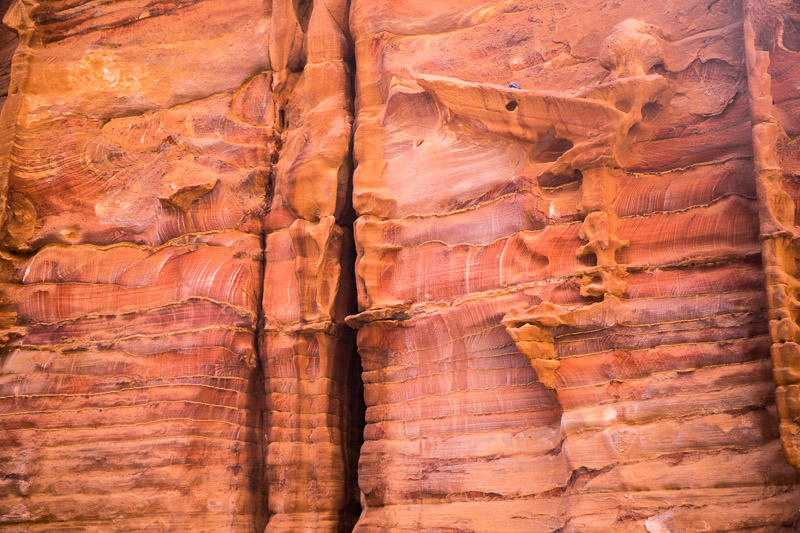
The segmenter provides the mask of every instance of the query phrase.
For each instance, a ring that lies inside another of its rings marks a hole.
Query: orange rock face
[[[0,87],[4,100],[0,129],[0,531],[388,531],[573,532],[796,531],[800,524],[800,236],[798,232],[800,11],[780,0],[665,1],[574,4],[523,1],[313,0],[130,2],[16,0],[4,20],[17,33],[0,35]]]
[[[765,195],[793,196],[791,170],[776,174],[777,162],[761,163],[761,138],[781,151],[785,170],[792,139],[763,136],[754,126],[753,76],[789,76],[789,61],[777,67],[763,57],[789,53],[773,36],[793,35],[795,15],[784,5],[667,2],[656,9],[644,2],[586,5],[487,2],[451,3],[354,1],[351,19],[358,69],[354,196],[360,314],[354,318],[363,365],[367,423],[358,474],[365,505],[357,531],[773,531],[797,528],[798,474],[784,460],[783,451],[796,454],[794,288],[793,228],[781,234],[781,309],[765,289],[757,217],[765,234]],[[761,70],[751,65],[753,9],[762,16]],[[788,338],[771,337],[767,322],[786,316]],[[777,410],[769,351],[772,343],[780,373]],[[785,194],[764,184],[762,166],[784,183]],[[776,117],[763,119],[774,131],[783,128]]]
[[[351,126],[346,5],[327,2],[298,6],[290,2],[234,2],[167,3],[79,2],[14,3],[5,21],[21,35],[2,124],[10,141],[4,144],[3,318],[5,329],[0,381],[0,529],[14,531],[254,531],[341,530],[352,527],[359,513],[355,471],[363,418],[358,359],[344,317],[352,312],[352,239],[347,229]]]

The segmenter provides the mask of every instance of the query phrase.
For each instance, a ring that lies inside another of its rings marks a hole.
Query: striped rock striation
[[[451,4],[354,0],[351,15],[358,71],[354,195],[359,313],[349,320],[359,331],[367,412],[359,476],[365,507],[356,531],[793,531],[798,527],[799,473],[784,460],[798,465],[797,297],[792,147],[793,55],[796,12],[788,4],[748,2],[636,2],[578,4],[474,1]],[[769,225],[774,211],[784,226]]]
[[[10,94],[2,114],[3,143],[3,352],[0,356],[0,521],[1,531],[336,531],[351,528],[359,512],[355,473],[363,413],[354,334],[342,321],[352,310],[352,244],[348,201],[352,112],[346,2],[196,1],[177,2],[15,2],[4,20],[21,38],[13,63]]]
[[[800,127],[800,10],[789,0],[631,0],[570,5],[554,1],[228,0],[18,0],[0,3],[9,31],[0,35],[0,428],[0,532],[113,531],[239,532],[372,531],[576,532],[795,531],[800,527]]]
[[[360,512],[355,476],[364,420],[359,360],[355,350],[355,334],[343,321],[355,308],[353,274],[352,209],[348,194],[351,173],[352,101],[352,54],[348,32],[348,3],[344,0],[317,0],[310,2],[275,0],[269,45],[276,126],[281,130],[281,152],[274,170],[274,189],[265,221],[265,265],[263,281],[263,326],[259,332],[266,384],[265,422],[267,443],[266,484],[270,517],[266,532],[351,530]]]
[[[797,24],[800,20],[800,9],[795,5],[755,1],[746,4],[745,21],[745,42],[753,128],[753,144],[760,217],[760,237],[762,241],[774,371],[777,388],[776,400],[780,422],[780,433],[787,461],[800,469],[800,344],[800,282],[797,262],[800,258],[800,222],[796,214],[800,157],[798,138],[800,134],[795,123],[800,114],[797,102],[797,62],[800,58],[800,44]]]

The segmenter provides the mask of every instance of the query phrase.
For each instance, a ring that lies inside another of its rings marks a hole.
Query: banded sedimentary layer
[[[234,531],[342,530],[351,527],[358,513],[354,466],[360,444],[358,369],[352,334],[342,321],[350,311],[351,248],[345,194],[349,177],[351,108],[345,4],[276,2],[69,2],[15,3],[4,20],[21,35],[2,126],[10,141],[4,145],[3,319],[6,327],[0,379],[0,529],[11,531]]]
[[[800,525],[800,334],[798,252],[797,71],[800,19],[795,5],[779,0],[727,0],[566,4],[552,1],[289,0],[231,1],[16,0],[4,20],[15,31],[0,36],[0,306],[0,531],[597,531],[795,531]]]
[[[656,13],[645,3],[575,5],[510,2],[469,2],[444,6],[422,2],[380,3],[356,0],[351,17],[356,49],[359,85],[354,200],[360,314],[353,317],[363,364],[367,420],[359,476],[366,506],[356,530],[571,531],[773,531],[796,528],[799,474],[784,461],[778,427],[793,407],[775,404],[768,319],[758,226],[759,205],[745,50],[744,8],[740,2],[666,2]]]
[[[260,336],[266,384],[267,489],[270,518],[266,532],[351,530],[359,514],[356,472],[363,422],[363,404],[354,333],[343,321],[354,308],[353,276],[352,211],[348,197],[351,169],[350,143],[352,124],[352,53],[347,32],[348,4],[343,0],[317,0],[305,3],[276,0],[273,4],[273,23],[270,45],[277,127],[281,129],[281,154],[274,170],[274,192],[265,222],[264,323]]]
[[[778,386],[776,399],[781,422],[780,431],[787,462],[800,469],[800,344],[798,288],[798,262],[800,258],[798,224],[796,213],[800,154],[797,139],[800,134],[795,124],[800,110],[797,105],[796,65],[800,55],[797,26],[800,13],[795,5],[773,2],[746,2],[745,27],[745,41],[753,127],[753,143],[760,216],[760,237],[762,241],[771,337],[775,379]]]
[[[262,288],[261,227],[275,140],[263,103],[268,98],[265,11],[254,13],[250,2],[190,2],[178,9],[108,3],[101,6],[59,2],[34,5],[17,1],[4,20],[21,35],[2,123],[11,136],[4,159],[8,203],[3,244],[10,276],[4,295],[16,315],[16,328],[2,361],[2,528],[11,531],[178,531],[249,531],[262,528],[266,517],[263,494],[262,380],[256,337]],[[202,42],[194,33],[210,17],[218,21]],[[214,56],[208,53],[209,42],[221,45]]]

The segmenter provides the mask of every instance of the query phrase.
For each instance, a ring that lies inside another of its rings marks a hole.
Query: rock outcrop
[[[5,349],[0,358],[0,529],[34,531],[255,531],[342,530],[352,527],[359,513],[355,473],[363,416],[358,362],[353,333],[342,321],[352,310],[352,240],[347,226],[352,111],[346,2],[234,2],[16,2],[4,20],[21,35],[2,127],[11,141],[3,145],[4,234],[3,238]]]
[[[438,5],[420,2],[384,3],[356,0],[351,15],[359,71],[354,196],[360,314],[350,320],[360,326],[358,344],[363,363],[367,420],[359,476],[366,506],[356,531],[776,531],[796,527],[800,477],[784,460],[778,428],[781,419],[786,450],[795,442],[792,338],[780,339],[785,370],[776,410],[767,320],[777,314],[765,291],[757,222],[763,207],[759,148],[753,142],[751,78],[745,63],[747,10],[738,2],[666,2],[657,13],[646,3],[576,5],[505,2]],[[784,7],[770,6],[771,20],[793,20]]]
[[[267,493],[270,518],[266,532],[351,530],[359,514],[356,472],[363,423],[363,402],[354,332],[343,323],[346,316],[354,310],[353,268],[352,211],[348,196],[351,171],[352,101],[352,50],[348,43],[348,3],[344,0],[317,0],[306,3],[276,0],[273,5],[270,51],[277,124],[281,131],[281,150],[274,172],[274,190],[266,220],[262,353],[266,384]]]
[[[788,0],[677,0],[574,3],[491,0],[452,2],[365,0],[156,1],[14,0],[3,22],[15,31],[0,34],[0,466],[0,531],[185,531],[199,532],[389,531],[571,532],[796,531],[800,524],[800,152],[798,148],[800,11]]]
[[[800,282],[797,262],[800,258],[800,221],[796,216],[797,181],[800,162],[797,139],[800,133],[794,123],[800,115],[800,110],[794,101],[797,97],[796,88],[790,90],[787,85],[798,78],[794,71],[800,58],[797,23],[800,18],[800,9],[795,5],[757,1],[746,3],[744,30],[753,130],[753,147],[766,284],[775,379],[778,386],[776,400],[780,421],[780,433],[787,461],[800,469],[800,351],[799,300]]]

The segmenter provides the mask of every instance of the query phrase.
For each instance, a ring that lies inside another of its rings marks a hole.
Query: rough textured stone
[[[757,178],[760,164],[746,56],[748,10],[739,2],[596,3],[589,6],[539,2],[395,3],[355,0],[351,16],[359,71],[354,196],[360,314],[350,320],[360,326],[358,343],[363,362],[367,423],[358,477],[366,506],[357,531],[669,531],[776,530],[794,527],[800,494],[798,473],[783,461],[778,428],[781,417],[784,441],[796,439],[793,379],[774,400],[767,321],[773,307],[765,294],[757,218],[763,207]],[[772,5],[768,11],[781,20],[788,8]],[[785,361],[795,361],[791,345],[783,346]]]
[[[355,0],[147,0],[0,0],[10,32],[0,33],[0,466],[0,531],[400,531],[561,532],[795,531],[800,525],[800,210],[799,90],[800,12],[789,0],[625,0],[620,2]]]
[[[0,358],[0,529],[34,531],[252,531],[343,530],[352,527],[359,513],[355,474],[363,416],[358,363],[353,334],[342,322],[353,311],[352,252],[346,195],[350,172],[351,105],[346,3],[234,2],[16,2],[4,20],[20,34],[9,98],[3,111],[4,151],[3,312],[5,349]]]

